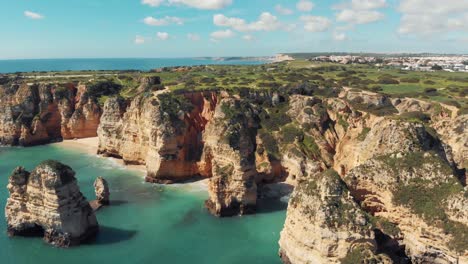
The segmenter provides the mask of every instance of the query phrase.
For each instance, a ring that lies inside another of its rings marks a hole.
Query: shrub
[[[401,83],[397,80],[392,78],[385,77],[381,77],[378,79],[378,83],[381,84],[399,84]]]
[[[185,113],[192,111],[193,107],[193,105],[182,95],[177,95],[173,93],[165,93],[158,95],[158,96],[160,104],[160,108],[161,110],[169,115],[170,121],[175,122],[180,120],[179,117],[179,112],[182,111]]]
[[[432,120],[431,119],[430,116],[422,112],[418,111],[415,111],[411,112],[407,112],[402,114],[397,117],[398,119],[407,121],[412,122],[421,123],[419,122],[426,123]]]
[[[289,144],[294,142],[297,139],[299,139],[299,141],[303,141],[303,136],[304,138],[303,132],[296,126],[292,124],[286,126],[281,129],[281,132],[283,143]]]
[[[102,81],[92,84],[88,87],[87,93],[88,93],[90,97],[97,98],[99,98],[103,96],[108,96],[115,95],[119,94],[123,87],[119,84],[115,83],[111,80],[105,80],[107,81]]]
[[[434,85],[437,83],[431,80],[427,80],[423,82],[424,84],[429,85]]]
[[[371,130],[370,128],[366,127],[364,127],[360,134],[358,136],[358,140],[363,141],[366,139],[367,135]]]
[[[400,81],[406,83],[419,83],[420,81],[420,79],[416,77],[404,77],[406,78],[401,78]]]
[[[308,135],[304,135],[304,138],[300,145],[305,154],[310,158],[316,158],[320,157],[320,149],[316,143],[314,138]]]

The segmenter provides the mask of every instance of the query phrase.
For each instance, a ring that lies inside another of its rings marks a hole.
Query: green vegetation
[[[387,219],[382,217],[367,215],[373,227],[378,229],[380,230],[387,235],[389,235],[393,237],[395,237],[399,235],[401,231],[398,226],[398,225],[391,222]]]
[[[345,258],[341,259],[341,263],[344,264],[374,264],[381,263],[378,258],[374,255],[370,249],[365,247],[366,246],[358,246],[348,252]]]
[[[303,141],[299,144],[302,150],[306,155],[308,157],[316,158],[320,157],[320,149],[316,143],[313,137],[310,136],[306,134],[304,137]]]
[[[349,123],[343,118],[343,116],[338,114],[338,121],[337,123],[344,128],[345,131],[347,131],[349,127]]]
[[[405,122],[420,123],[427,123],[432,120],[431,119],[429,115],[418,111],[415,111],[411,112],[407,112],[397,116],[395,116],[395,119],[400,120],[407,121]]]
[[[171,122],[176,122],[180,121],[180,115],[181,113],[185,114],[193,110],[193,106],[183,95],[177,95],[173,93],[165,93],[158,95],[160,108],[163,112],[168,114]],[[154,101],[155,103],[158,101]]]
[[[342,86],[387,94],[393,97],[412,97],[430,101],[454,104],[455,101],[462,107],[468,107],[468,100],[466,96],[468,85],[468,78],[465,73],[452,73],[443,71],[429,72],[404,71],[390,67],[377,67],[370,65],[345,65],[329,63],[316,63],[302,59],[274,64],[237,66],[231,65],[216,65],[185,67],[167,67],[149,72],[133,71],[84,71],[40,72],[22,73],[21,75],[37,82],[86,83],[100,88],[92,92],[98,98],[118,94],[125,98],[130,98],[138,94],[139,81],[141,77],[160,77],[164,85],[173,90],[227,90],[237,93],[243,89],[280,91],[285,94],[292,93],[306,94],[322,97],[336,97]],[[9,83],[17,75],[4,75],[1,83]],[[436,92],[426,93],[427,89],[435,89]],[[310,54],[302,54],[309,59]],[[164,87],[160,84],[158,89]]]
[[[360,134],[358,136],[358,140],[360,141],[364,141],[366,138],[368,134],[371,130],[371,129],[372,128],[364,127]]]
[[[449,219],[445,212],[445,200],[451,196],[465,192],[462,185],[453,174],[452,169],[446,162],[434,155],[426,156],[422,153],[408,153],[404,158],[393,158],[391,154],[378,158],[385,163],[395,176],[399,175],[402,170],[407,171],[414,171],[422,168],[426,165],[430,164],[437,174],[447,179],[442,178],[438,181],[415,178],[406,183],[401,181],[396,187],[393,194],[395,204],[405,206],[409,208],[416,214],[420,216],[426,221],[441,228],[453,237],[453,239],[449,246],[454,249],[460,251],[468,249],[468,235],[465,234],[468,227],[459,224]]]
[[[286,144],[290,144],[295,142],[297,138],[300,141],[302,141],[304,136],[303,132],[299,129],[297,125],[293,124],[290,124],[285,126],[281,129],[281,133],[282,143]]]
[[[437,184],[429,181],[418,179],[414,179],[408,184],[401,184],[394,193],[394,200],[396,204],[403,205],[410,207],[412,211],[421,216],[428,221],[441,220],[445,218],[445,215],[442,203],[444,199],[448,198],[449,196],[463,191],[463,188],[459,182],[454,178],[443,183]]]
[[[289,105],[286,101],[276,106],[266,107],[260,114],[260,116],[262,127],[268,131],[279,131],[281,127],[282,127],[292,122],[291,118],[286,114],[289,109]]]
[[[446,214],[444,208],[444,200],[451,196],[464,191],[462,185],[454,178],[443,183],[435,184],[430,181],[415,179],[407,185],[401,185],[394,194],[394,200],[396,204],[407,206],[415,213],[422,217],[429,223],[434,224],[442,228],[446,233],[451,235],[452,239],[448,246],[453,249],[462,252],[468,249],[468,228],[466,225],[450,220]]]
[[[89,95],[90,96],[94,98],[99,98],[102,96],[108,96],[115,95],[119,94],[123,87],[122,85],[116,83],[111,80],[107,80],[109,81],[99,81],[90,85],[89,86],[87,91]]]

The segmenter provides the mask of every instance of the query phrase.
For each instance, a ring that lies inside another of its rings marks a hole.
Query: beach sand
[[[57,143],[54,143],[53,145],[69,149],[78,150],[82,152],[86,152],[87,154],[96,155],[97,153],[99,140],[97,136],[92,138],[87,138],[71,140],[65,140],[61,142]]]
[[[97,136],[92,138],[87,138],[70,140],[66,140],[57,143],[53,143],[53,145],[63,148],[67,149],[76,150],[85,153],[89,155],[97,155],[99,140]],[[207,190],[208,182],[208,178],[203,180],[191,183],[177,184],[172,185],[174,186],[178,186],[187,188],[192,189],[196,191],[203,190]],[[142,177],[146,176],[146,165],[129,165],[125,164],[123,159],[108,158],[124,166],[128,169],[141,173]]]
[[[76,150],[91,155],[97,155],[99,140],[97,136],[92,138],[87,138],[70,140],[66,140],[57,143],[53,143],[53,145],[64,148],[69,149]],[[141,172],[143,176],[146,175],[146,167],[143,165],[126,165],[122,159],[108,158],[113,160],[131,170]]]

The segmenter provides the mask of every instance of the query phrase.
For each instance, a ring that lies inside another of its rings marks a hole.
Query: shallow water
[[[65,149],[58,146],[41,146],[32,148],[0,148],[0,206],[3,211],[8,195],[6,187],[10,173],[15,167],[20,165],[31,171],[41,161],[48,159],[55,159],[71,166],[76,172],[81,191],[90,200],[94,198],[93,181],[98,176],[103,176],[108,180],[111,190],[111,206],[99,211],[97,215],[101,230],[95,243],[69,249],[58,249],[45,244],[40,238],[8,238],[6,234],[6,223],[4,218],[0,218],[0,263],[64,263],[68,264],[81,263],[89,264],[94,263],[210,263],[222,264],[229,263],[280,263],[278,256],[278,240],[285,218],[285,203],[278,201],[263,202],[261,213],[251,216],[219,219],[210,215],[202,205],[207,196],[206,190],[199,184],[168,186],[161,186],[144,183],[142,173],[128,170],[112,160]]]

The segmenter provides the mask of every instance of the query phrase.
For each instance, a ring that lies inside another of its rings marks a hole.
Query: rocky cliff
[[[313,217],[322,213],[321,207],[326,207],[328,203],[322,199],[312,198],[323,191],[307,192],[316,177],[317,166],[299,166],[284,158],[285,166],[302,168],[303,173],[311,170],[312,174],[302,173],[303,179],[296,182],[296,188],[288,207],[287,219],[280,240],[280,255],[286,263],[411,263],[467,263],[468,250],[467,245],[466,196],[465,156],[467,148],[466,116],[459,116],[440,106],[411,99],[389,99],[384,96],[366,92],[349,91],[341,93],[338,98],[328,98],[320,103],[327,109],[318,115],[314,109],[306,110],[317,100],[309,96],[293,96],[289,107],[295,114],[295,121],[301,128],[305,136],[311,136],[320,151],[319,170],[330,167],[338,171],[350,191],[349,195],[366,217],[379,255],[374,256],[369,248],[357,250],[349,244],[341,248],[339,243],[316,242],[323,238],[325,224],[331,221],[320,221]],[[313,124],[313,117],[321,121],[319,126]],[[333,245],[327,251],[323,245]],[[303,159],[294,158],[297,164]],[[335,230],[334,235],[341,234]],[[324,236],[331,239],[335,236]]]
[[[127,164],[142,164],[147,166],[147,181],[151,182],[166,183],[178,182],[192,179],[196,177],[203,177],[208,176],[204,168],[200,163],[203,150],[202,134],[216,107],[217,95],[211,92],[201,93],[189,93],[182,95],[162,92],[158,92],[150,96],[144,95],[138,96],[129,103],[119,98],[111,98],[106,102],[98,131],[99,139],[99,153],[104,155],[122,158]]]
[[[95,99],[89,94],[87,86],[80,84],[50,84],[46,83],[36,84],[29,84],[21,80],[0,85],[0,145],[17,145],[28,146],[42,144],[64,139],[82,138],[96,136],[96,132],[101,114],[101,110]]]
[[[10,177],[8,187],[10,195],[7,201],[5,212],[8,228],[8,235],[13,236],[32,236],[36,235],[43,236],[45,242],[58,247],[67,247],[76,245],[93,237],[98,232],[98,224],[94,213],[85,197],[81,194],[73,171],[70,167],[54,161],[47,161],[42,163],[31,172],[20,167],[16,169]]]
[[[254,213],[256,209],[257,191],[256,177],[257,177],[255,153],[256,153],[256,138],[259,121],[258,121],[257,110],[251,105],[236,99],[226,98],[228,99],[222,99],[217,107],[213,118],[206,128],[203,139],[205,143],[203,155],[203,160],[210,165],[211,177],[209,183],[209,191],[210,197],[206,203],[208,209],[214,214],[220,216],[230,216],[234,215]]]
[[[289,205],[287,219],[279,243],[281,248],[280,255],[284,263],[341,263],[342,259],[349,258],[353,251],[357,251],[364,256],[366,263],[376,263],[388,258],[384,256],[377,256],[375,253],[377,249],[377,244],[374,238],[371,222],[366,214],[353,199],[346,186],[337,173],[331,170],[313,175],[298,184],[293,194]]]

